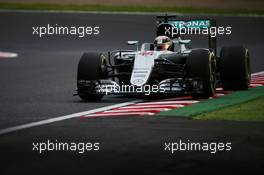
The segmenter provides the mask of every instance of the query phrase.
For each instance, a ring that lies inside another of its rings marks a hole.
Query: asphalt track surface
[[[264,163],[264,124],[260,122],[197,121],[182,119],[178,117],[129,117],[123,116],[86,119],[76,118],[15,132],[0,136],[1,174],[15,174],[20,173],[33,174],[78,174],[82,173],[99,174],[133,174],[174,174],[178,172],[184,173],[229,173],[252,172],[262,170]],[[151,15],[84,14],[64,13],[34,13],[0,12],[1,25],[0,30],[0,50],[18,53],[18,58],[0,59],[0,129],[84,111],[137,99],[133,97],[108,96],[102,102],[92,103],[84,103],[77,97],[72,97],[73,91],[76,87],[76,76],[78,60],[83,52],[95,50],[106,51],[118,48],[122,49],[126,48],[126,40],[135,40],[151,42],[155,35],[155,17]],[[229,45],[244,45],[250,49],[252,61],[252,72],[257,72],[264,69],[263,51],[264,47],[263,40],[264,17],[212,17],[217,19],[219,25],[232,26],[232,35],[228,37],[219,37],[218,46]],[[81,38],[74,36],[50,36],[41,38],[32,35],[32,26],[46,25],[53,24],[79,26],[100,26],[100,35]],[[206,152],[177,152],[173,154],[164,151],[164,142],[176,142],[180,139],[195,142],[232,142],[232,151],[213,154]],[[100,142],[100,150],[96,152],[88,152],[81,154],[69,151],[47,152],[42,154],[32,151],[32,142],[46,142],[46,140],[68,142]],[[199,46],[204,44],[199,41],[193,44]]]

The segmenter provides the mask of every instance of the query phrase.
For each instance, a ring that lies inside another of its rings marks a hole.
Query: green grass
[[[179,117],[183,117],[192,118],[195,116],[217,110],[243,103],[262,97],[264,97],[264,86],[259,86],[261,87],[251,88],[246,91],[239,91],[233,92],[230,94],[220,97],[221,98],[203,100],[202,102],[197,103],[187,106],[183,108],[180,108],[167,111],[163,111],[156,115],[164,116]]]
[[[194,119],[207,120],[226,120],[245,121],[264,121],[264,98],[262,95],[262,97],[243,103],[229,107],[228,107],[218,110],[206,113],[204,113],[194,117]]]
[[[52,4],[34,3],[30,4],[10,3],[0,3],[0,9],[4,9],[35,10],[59,10],[66,11],[64,10],[79,11],[99,11],[120,12],[149,12],[178,13],[182,13],[203,14],[219,14],[217,15],[226,14],[236,15],[241,14],[250,14],[263,15],[264,11],[263,10],[257,11],[253,10],[238,10],[218,9],[204,8],[182,7],[160,7],[138,6],[121,6],[99,5],[90,5],[62,4]]]

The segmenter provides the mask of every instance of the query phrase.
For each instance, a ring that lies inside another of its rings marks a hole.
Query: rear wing
[[[216,27],[216,21],[211,19],[203,19],[195,18],[187,19],[189,18],[179,19],[178,16],[172,15],[165,15],[163,16],[157,16],[157,36],[164,35],[165,35],[171,38],[176,38],[180,37],[180,33],[179,31],[184,29],[185,30],[187,29],[196,32],[196,30],[203,29],[209,29],[212,27]],[[214,51],[215,55],[217,54],[216,39],[216,37],[212,37],[208,31],[208,49],[212,51]]]

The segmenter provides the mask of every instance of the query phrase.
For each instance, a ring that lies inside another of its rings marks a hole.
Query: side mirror
[[[138,41],[127,41],[128,45],[133,45],[138,44]]]
[[[179,40],[179,44],[189,44],[191,41],[192,40]]]
[[[130,45],[136,45],[137,50],[138,52],[138,41],[127,41],[127,44]]]

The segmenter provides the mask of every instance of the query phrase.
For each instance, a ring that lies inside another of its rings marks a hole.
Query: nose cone
[[[137,69],[133,68],[135,69],[133,70],[130,82],[133,85],[138,86],[142,86],[146,84],[147,83],[151,73],[152,69]]]
[[[152,53],[140,52],[135,57],[134,65],[130,81],[131,84],[137,86],[142,86],[146,84],[147,83],[150,76],[153,68],[154,66],[154,60],[156,55]]]

